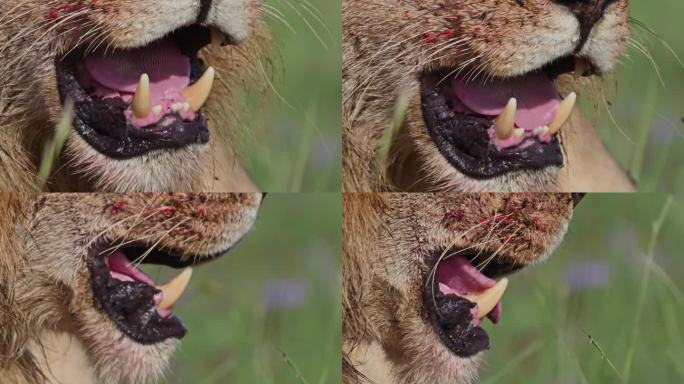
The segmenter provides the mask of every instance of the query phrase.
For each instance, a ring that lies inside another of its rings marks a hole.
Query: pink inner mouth
[[[190,84],[190,58],[182,53],[179,47],[169,38],[145,47],[127,50],[105,51],[99,51],[89,56],[84,59],[84,68],[79,71],[79,80],[84,89],[92,90],[90,94],[105,99],[121,98],[126,103],[131,103],[142,74],[147,73],[150,81],[151,104],[159,113],[151,112],[147,117],[139,118],[134,115],[130,107],[125,112],[126,117],[133,126],[140,128],[158,123],[165,116],[172,113],[178,113],[181,118],[186,121],[193,121],[197,116],[192,110],[182,107],[186,101],[180,92]]]
[[[154,281],[143,272],[134,266],[128,259],[122,251],[118,250],[108,256],[108,264],[110,271],[110,275],[117,280],[125,282],[131,282],[135,281],[144,283],[154,287],[155,286]],[[156,309],[159,316],[164,317],[170,316],[172,312],[170,309],[161,309],[157,307]],[[162,294],[161,292],[154,295],[154,302],[155,306],[158,306],[162,299]]]
[[[555,116],[560,100],[558,93],[552,80],[542,73],[531,73],[523,76],[507,79],[488,79],[483,82],[477,80],[469,81],[460,77],[452,77],[450,90],[454,99],[454,111],[461,113],[474,113],[495,118],[502,113],[509,99],[513,97],[517,99],[518,108],[515,121],[516,127],[525,129],[525,135],[519,138],[513,136],[506,140],[498,140],[495,136],[494,130],[490,129],[489,134],[498,148],[507,148],[520,145],[536,136],[533,130],[549,125]],[[539,135],[539,141],[546,142],[551,140],[550,135]]]
[[[440,292],[446,295],[451,294],[462,296],[482,293],[496,284],[495,280],[489,278],[483,274],[463,256],[454,256],[443,260],[439,263],[437,271],[437,280],[439,284]],[[493,310],[486,315],[492,323],[496,324],[500,319],[502,312],[501,302],[499,301]],[[473,320],[474,325],[479,325],[479,321],[476,319]],[[476,306],[473,310],[473,316],[477,311]]]

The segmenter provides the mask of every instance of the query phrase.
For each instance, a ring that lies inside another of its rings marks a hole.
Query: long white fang
[[[477,312],[476,317],[479,321],[495,308],[496,304],[500,301],[508,285],[508,278],[502,278],[493,286],[480,294],[464,296],[465,299],[477,304]]]
[[[149,78],[147,74],[142,74],[139,82],[137,86],[135,94],[131,105],[133,113],[137,118],[143,118],[147,117],[150,113],[152,109],[151,102],[150,89]]]
[[[187,267],[179,274],[165,284],[155,287],[162,292],[162,298],[160,302],[157,306],[160,309],[170,309],[179,299],[189,283],[192,273],[192,267]]]
[[[186,101],[190,105],[190,109],[195,112],[198,112],[206,102],[210,94],[213,84],[215,76],[215,71],[213,67],[209,67],[198,81],[194,84],[186,88],[181,92]]]
[[[515,123],[515,117],[517,109],[517,100],[514,98],[510,98],[505,108],[501,114],[494,123],[495,127],[496,137],[500,140],[506,140],[512,136]]]
[[[560,129],[566,122],[571,114],[576,102],[577,96],[575,92],[571,92],[565,99],[561,101],[557,109],[556,115],[553,120],[549,126],[548,134],[553,135],[557,134]]]

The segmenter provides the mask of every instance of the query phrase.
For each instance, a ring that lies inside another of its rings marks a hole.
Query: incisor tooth
[[[514,129],[515,121],[515,117],[517,109],[517,100],[514,98],[510,98],[505,108],[501,114],[496,120],[494,124],[495,126],[496,137],[500,140],[505,140],[511,137]]]
[[[215,71],[213,67],[209,67],[198,81],[194,84],[186,88],[181,92],[186,101],[194,112],[198,112],[204,104],[208,98],[212,88],[215,75]]]
[[[147,74],[142,74],[139,82],[137,86],[136,91],[132,103],[132,110],[134,115],[139,118],[144,118],[148,116],[151,112],[151,108],[150,89],[149,78]]]
[[[467,300],[477,304],[477,310],[476,319],[480,320],[495,308],[496,304],[500,301],[505,291],[508,284],[508,278],[501,278],[495,285],[478,295],[463,296]]]
[[[165,284],[155,287],[162,292],[162,298],[160,302],[157,306],[160,309],[170,309],[181,296],[189,283],[192,273],[192,267],[187,267],[179,274]]]
[[[548,135],[555,135],[565,123],[568,119],[573,109],[576,102],[577,95],[572,91],[559,105],[555,116],[552,122],[549,126]]]
[[[523,137],[525,133],[525,129],[523,128],[517,128],[513,129],[513,136],[515,136],[517,138],[521,138]]]

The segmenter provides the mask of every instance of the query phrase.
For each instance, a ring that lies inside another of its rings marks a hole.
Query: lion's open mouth
[[[490,253],[483,252],[478,254],[469,255],[459,254],[443,258],[437,265],[435,273],[427,275],[424,293],[424,304],[433,327],[446,347],[455,354],[461,357],[467,357],[489,348],[489,337],[479,323],[486,317],[496,325],[502,316],[501,299],[507,285],[507,279],[502,277],[521,268],[523,266],[500,261],[492,257]]]
[[[424,120],[429,133],[442,155],[462,173],[475,178],[489,178],[518,170],[537,170],[551,166],[562,167],[563,157],[557,136],[560,129],[568,119],[576,101],[576,96],[573,92],[561,101],[554,83],[555,78],[561,74],[573,72],[577,75],[586,76],[593,74],[593,66],[585,59],[568,56],[527,74],[513,78],[499,79],[483,76],[472,77],[470,71],[437,71],[424,74],[421,83],[421,101]]]
[[[149,247],[128,245],[120,247],[97,245],[90,250],[89,265],[93,291],[97,307],[104,312],[125,335],[142,344],[151,344],[160,342],[169,338],[182,338],[186,332],[181,320],[172,314],[172,308],[187,286],[191,273],[190,266],[205,262],[224,253],[219,253],[214,256],[197,257],[157,250],[149,251]],[[182,272],[165,284],[157,284],[137,267],[138,263],[163,265],[174,268],[185,268]]]
[[[100,153],[115,158],[124,159],[140,155],[152,150],[181,148],[195,143],[204,145],[209,139],[209,130],[200,110],[210,94],[214,78],[214,68],[205,68],[204,62],[197,55],[198,51],[210,43],[222,44],[230,40],[222,34],[205,27],[194,25],[173,32],[161,39],[144,46],[130,49],[113,49],[109,47],[80,47],[56,61],[60,96],[63,102],[70,98],[75,104],[74,127],[81,137]]]

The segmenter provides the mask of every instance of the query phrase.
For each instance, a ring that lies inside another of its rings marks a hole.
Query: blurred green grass
[[[341,2],[324,0],[267,0],[265,8],[270,15],[262,16],[269,26],[275,42],[275,49],[272,53],[275,66],[272,82],[273,89],[269,90],[266,102],[253,102],[248,114],[254,122],[248,139],[238,144],[238,151],[249,172],[262,190],[277,192],[332,192],[341,190],[340,130],[341,104]]]
[[[189,331],[170,365],[167,382],[204,384],[221,383],[307,383],[311,384],[339,382],[341,369],[341,323],[340,270],[341,235],[341,197],[337,194],[269,194],[263,204],[255,227],[236,248],[220,259],[196,268],[188,290],[174,311],[184,322]],[[145,268],[156,281],[164,281],[159,267]]]
[[[656,3],[645,1],[630,1],[630,15],[639,22],[631,22],[632,38],[640,43],[651,55],[653,59],[631,47],[618,65],[616,75],[605,82],[607,101],[584,98],[583,103],[584,110],[594,117],[597,131],[610,151],[637,182],[638,191],[662,191],[671,192],[684,191],[684,172],[681,166],[684,160],[684,69],[673,53],[684,59],[684,35],[682,31],[681,16],[684,12],[684,3],[680,0],[661,0]],[[660,36],[655,37],[637,24],[643,24]],[[660,79],[654,67],[654,63],[659,69]]]
[[[653,224],[658,218],[667,200],[666,196],[655,194],[598,194],[588,196],[577,209],[564,242],[551,258],[542,265],[525,270],[511,278],[510,287],[503,300],[504,310],[501,323],[495,326],[486,325],[492,344],[487,367],[482,373],[482,383],[679,383],[684,382],[684,369],[680,361],[684,353],[684,298],[681,278],[684,274],[684,260],[681,256],[681,235],[684,231],[684,207],[681,199],[675,198],[668,210],[657,237],[653,243]],[[655,267],[646,268],[652,254]]]

